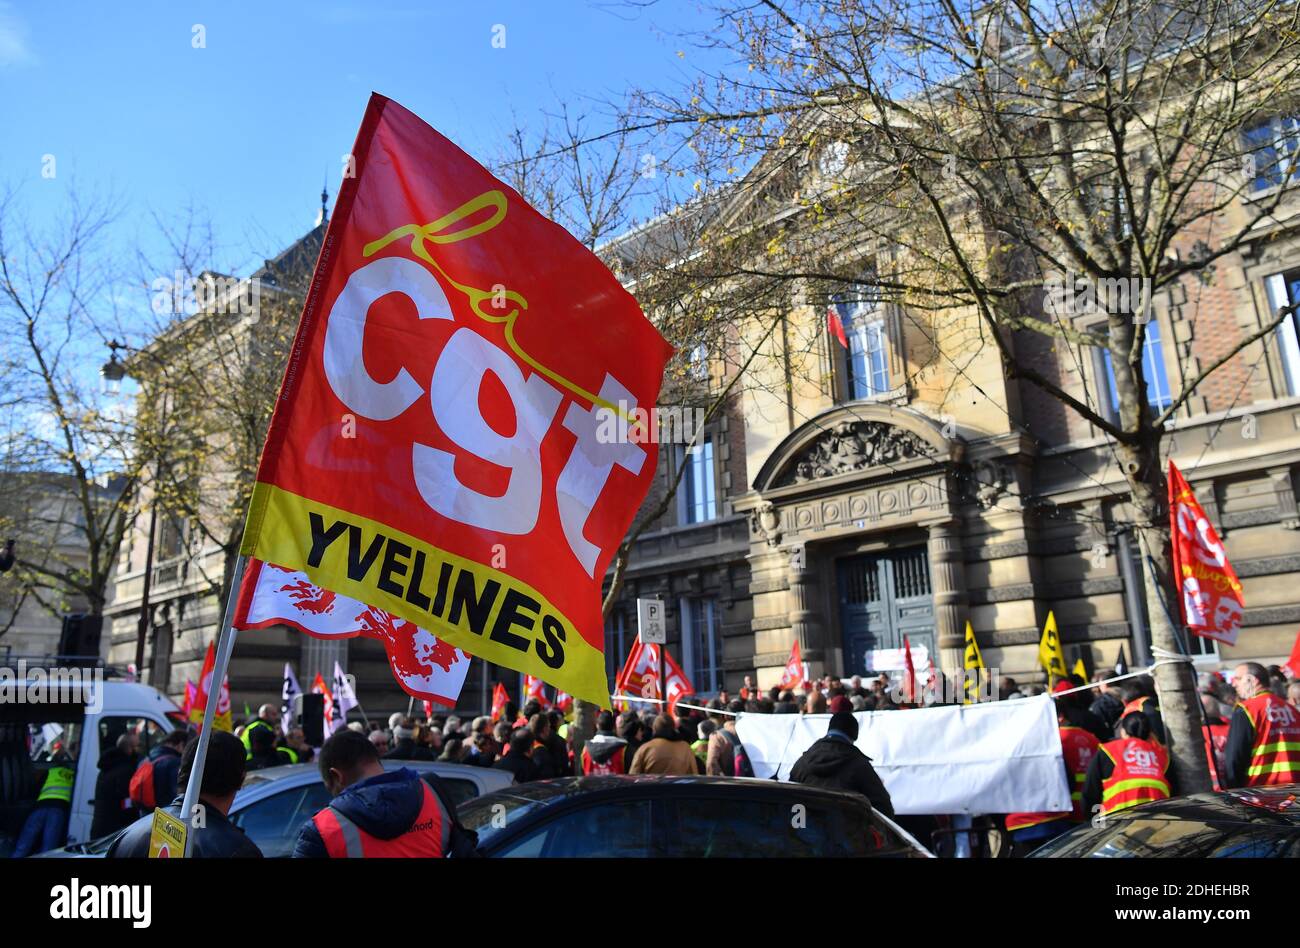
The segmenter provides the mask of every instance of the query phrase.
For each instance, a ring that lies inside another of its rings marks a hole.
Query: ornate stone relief
[[[875,467],[885,467],[910,460],[934,457],[936,452],[929,442],[909,430],[875,421],[843,421],[819,435],[783,474],[776,486],[800,484]]]

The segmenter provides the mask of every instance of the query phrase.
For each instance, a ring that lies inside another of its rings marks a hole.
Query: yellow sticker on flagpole
[[[148,858],[184,858],[187,828],[184,822],[168,813],[163,808],[154,809],[149,848]]]

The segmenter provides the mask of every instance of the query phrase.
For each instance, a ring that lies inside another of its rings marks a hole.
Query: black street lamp
[[[115,340],[109,340],[106,344],[110,351],[110,359],[101,367],[100,372],[104,390],[109,394],[117,395],[120,391],[121,383],[127,374],[125,365],[118,361],[117,354],[118,350],[127,350],[127,346]]]
[[[140,610],[138,622],[135,661],[136,673],[142,680],[145,646],[149,631],[151,616],[151,604],[150,600],[157,518],[157,499],[151,504]],[[111,394],[120,393],[120,385],[127,373],[126,368],[117,358],[118,351],[130,349],[127,345],[110,339],[106,344],[110,351],[110,359],[101,368],[100,373],[105,385],[105,390]]]

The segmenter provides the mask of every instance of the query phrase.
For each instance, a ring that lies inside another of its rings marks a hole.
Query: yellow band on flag
[[[448,552],[384,524],[299,496],[270,484],[257,483],[250,509],[260,522],[255,555],[266,562],[305,573],[314,584],[399,616],[476,657],[542,678],[572,696],[610,708],[602,652],[590,645],[566,617],[533,587],[495,568]]]

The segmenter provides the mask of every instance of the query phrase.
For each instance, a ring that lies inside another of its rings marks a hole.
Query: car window
[[[320,782],[314,782],[308,785],[283,791],[251,804],[232,816],[232,822],[239,826],[268,858],[290,856],[302,825],[330,802],[329,792]]]
[[[101,757],[117,744],[118,740],[126,733],[135,738],[137,754],[142,757],[147,756],[150,751],[159,744],[167,732],[156,722],[144,717],[101,716],[98,723],[99,751]]]
[[[1091,830],[1075,831],[1039,850],[1035,855],[1076,858],[1204,857],[1224,836],[1224,828],[1200,820],[1187,818],[1173,819],[1156,815],[1148,817],[1135,813],[1132,817],[1109,820],[1101,826]]]
[[[471,780],[438,776],[438,782],[458,812],[461,805],[477,797],[478,793],[477,785]],[[426,773],[423,778],[432,786],[431,776],[437,776],[436,774]]]
[[[461,825],[477,834],[480,847],[489,845],[497,834],[518,823],[526,815],[542,807],[550,795],[537,793],[539,786],[521,785],[472,799],[463,806],[457,805],[457,815]]]
[[[588,858],[637,858],[651,855],[651,804],[648,799],[615,802],[605,802],[562,813],[525,837],[506,846],[497,854],[505,857]]]
[[[666,806],[667,830],[665,836],[670,856],[694,858],[797,857],[836,857],[907,854],[912,850],[886,823],[874,818],[869,806],[840,805],[823,799],[782,798],[720,793],[707,796],[683,796],[672,799]]]
[[[1244,827],[1240,830],[1227,833],[1204,854],[1210,858],[1292,858],[1300,856],[1300,833],[1279,832],[1276,828],[1254,828]]]

